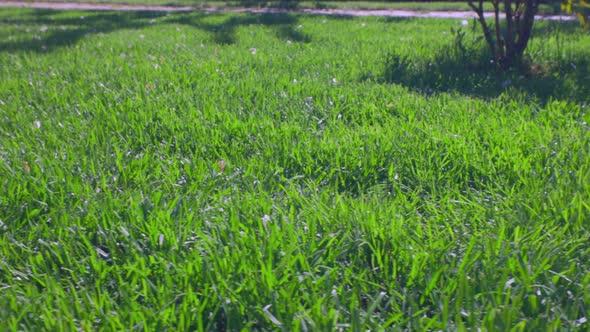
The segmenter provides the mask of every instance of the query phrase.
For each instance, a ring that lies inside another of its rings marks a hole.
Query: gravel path
[[[263,8],[225,8],[215,7],[163,6],[138,5],[103,4],[73,3],[38,2],[0,1],[0,7],[15,7],[51,9],[105,10],[136,11],[166,11],[170,12],[193,11],[203,11],[216,12],[220,11],[235,12],[262,13],[281,13],[296,12],[309,14],[324,15],[363,16],[409,17],[410,18],[444,18],[467,19],[476,18],[476,13],[468,11],[440,11],[424,12],[420,11],[384,9],[374,10],[344,9],[313,9],[307,8],[297,9]],[[538,16],[537,19],[554,20],[571,20],[576,18],[572,16],[553,15],[551,16]],[[492,13],[487,13],[486,16],[492,16]]]

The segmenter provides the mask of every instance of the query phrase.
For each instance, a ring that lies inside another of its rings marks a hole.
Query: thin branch
[[[477,7],[472,0],[468,0],[468,4],[472,10],[476,13],[484,34],[484,37],[493,55],[496,55],[496,45],[492,37],[489,27],[486,22],[484,14],[483,5],[484,0],[478,0]]]
[[[504,41],[505,45],[506,55],[506,60],[511,61],[514,55],[515,51],[514,46],[515,48],[514,38],[513,31],[514,33],[513,23],[512,0],[504,0],[504,8],[506,15],[506,29]],[[505,64],[509,66],[511,64]]]
[[[501,31],[499,9],[499,0],[493,0],[492,2],[494,9],[495,24],[496,40],[496,48],[495,57],[497,61],[501,60],[506,55],[504,51],[503,42],[501,35]]]

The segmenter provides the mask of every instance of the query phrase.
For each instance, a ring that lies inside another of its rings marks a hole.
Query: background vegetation
[[[307,8],[330,9],[340,8],[351,9],[404,9],[422,11],[431,11],[435,10],[448,11],[462,10],[465,11],[471,11],[466,1],[447,1],[425,2],[416,1],[412,2],[402,1],[391,2],[383,1],[322,1],[258,0],[229,0],[225,1],[215,0],[85,0],[84,3],[104,3],[121,4],[144,5],[161,5],[184,6],[207,7],[252,7],[297,8]],[[559,1],[547,3],[541,4],[539,12],[542,14],[563,14]],[[485,4],[484,8],[487,10],[492,10],[491,4]],[[64,2],[64,0],[47,0],[44,2]]]

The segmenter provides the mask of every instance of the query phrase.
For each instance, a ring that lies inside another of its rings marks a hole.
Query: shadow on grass
[[[164,24],[173,23],[187,25],[210,33],[214,42],[222,44],[231,44],[236,42],[236,32],[239,27],[251,25],[262,25],[272,27],[277,38],[290,40],[294,42],[309,42],[311,38],[296,28],[298,20],[297,16],[285,13],[245,14],[231,14],[198,12],[186,13],[170,13],[150,11],[140,11],[130,12],[114,11],[94,12],[47,10],[18,11],[11,15],[10,11],[0,14],[0,26],[12,27],[10,33],[16,33],[0,42],[0,52],[7,52],[26,51],[42,53],[73,45],[86,36],[101,33],[108,33],[125,29],[139,29],[157,24]],[[222,18],[214,23],[209,19],[215,16]]]
[[[298,19],[295,15],[284,13],[243,14],[230,16],[224,21],[220,23],[214,23],[206,22],[203,18],[209,17],[213,14],[207,14],[204,16],[191,13],[187,14],[179,14],[174,16],[167,20],[167,22],[181,24],[191,26],[211,33],[213,41],[220,44],[232,44],[236,42],[236,31],[239,27],[253,25],[262,25],[272,27],[277,38],[282,39],[287,39],[296,42],[307,42],[311,41],[310,37],[300,31],[296,28]]]
[[[586,83],[590,78],[590,60],[582,57],[535,63],[528,60],[519,68],[506,72],[498,71],[487,51],[483,47],[476,50],[459,50],[455,47],[447,46],[426,57],[414,57],[394,51],[387,56],[382,74],[378,79],[383,82],[399,84],[428,95],[444,92],[453,92],[470,96],[489,99],[497,97],[506,92],[511,97],[527,101],[534,101],[544,104],[553,99],[566,100],[578,103],[588,103],[590,99],[590,85]],[[369,76],[362,79],[370,79]]]
[[[234,7],[257,8],[270,8],[291,9],[296,9],[299,5],[299,1],[289,0],[277,0],[273,1],[253,0],[243,0],[239,1],[229,1],[227,5]]]
[[[10,17],[0,17],[0,22],[15,27],[15,31],[19,32],[24,31],[28,32],[25,37],[10,39],[0,43],[0,52],[28,51],[37,52],[46,52],[73,45],[89,34],[106,33],[123,29],[134,29],[141,28],[149,24],[150,20],[165,15],[165,13],[145,11],[129,12],[68,12],[69,16],[62,16],[66,12],[51,10],[34,10],[27,14],[21,14]]]

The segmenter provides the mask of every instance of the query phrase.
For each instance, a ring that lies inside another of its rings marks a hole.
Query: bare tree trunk
[[[490,0],[494,10],[494,22],[493,26],[495,34],[492,34],[491,28],[487,23],[484,14],[483,5],[486,0],[468,0],[468,4],[477,15],[479,21],[482,27],[485,39],[499,68],[505,70],[520,63],[525,50],[531,36],[535,15],[537,11],[540,0]],[[503,21],[500,17],[500,6],[502,3],[505,16]]]
[[[484,34],[484,37],[489,47],[492,54],[496,57],[496,43],[492,37],[491,33],[484,16],[483,4],[484,0],[478,0],[477,7],[472,0],[468,0],[468,4],[477,15]]]
[[[496,60],[501,59],[502,59],[506,56],[502,42],[501,32],[498,28],[500,25],[500,16],[499,12],[500,0],[492,0],[492,4],[494,8],[495,27],[496,37],[496,52],[493,54],[496,56],[494,56]]]
[[[525,0],[525,6],[522,17],[522,25],[519,30],[519,34],[518,41],[515,46],[515,50],[519,56],[522,56],[530,38],[534,22],[534,17],[537,12],[539,4],[537,0]]]

